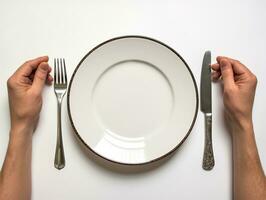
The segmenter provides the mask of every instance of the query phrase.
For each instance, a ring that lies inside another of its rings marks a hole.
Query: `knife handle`
[[[215,164],[213,151],[212,142],[212,114],[210,113],[206,113],[205,116],[205,145],[204,149],[203,164],[203,169],[206,170],[211,170],[214,166]]]

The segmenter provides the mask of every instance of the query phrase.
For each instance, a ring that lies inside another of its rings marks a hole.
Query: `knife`
[[[201,76],[200,93],[201,106],[201,110],[204,114],[205,122],[205,142],[203,160],[203,164],[202,166],[204,170],[210,170],[214,167],[215,163],[214,158],[212,143],[212,97],[211,76],[211,70],[210,66],[211,62],[211,53],[210,51],[206,51],[204,55],[202,66]]]

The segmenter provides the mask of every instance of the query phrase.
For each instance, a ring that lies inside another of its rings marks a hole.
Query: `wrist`
[[[236,137],[248,136],[253,135],[253,125],[252,118],[248,118],[246,119],[240,119],[233,122],[232,125],[233,139],[238,138]]]
[[[10,129],[10,134],[8,147],[9,151],[14,153],[15,154],[19,155],[23,155],[26,153],[30,153],[32,148],[32,132],[28,127],[24,126],[15,126]]]
[[[20,118],[11,117],[11,130],[17,130],[28,131],[32,131],[33,133],[34,127],[34,123],[32,121],[34,120],[30,120],[26,118],[22,118],[18,119]]]
[[[32,126],[31,126],[26,123],[11,123],[10,135],[10,139],[12,140],[16,139],[14,140],[30,140],[32,139],[33,131],[34,130]]]

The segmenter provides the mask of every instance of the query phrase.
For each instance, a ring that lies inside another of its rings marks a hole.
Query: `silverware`
[[[214,158],[212,143],[212,97],[211,76],[211,70],[210,66],[211,62],[211,53],[210,51],[206,51],[204,55],[202,66],[201,77],[200,93],[201,105],[201,110],[204,114],[205,120],[205,143],[203,159],[203,164],[202,166],[204,170],[210,170],[214,167],[215,163]]]
[[[65,164],[65,158],[63,144],[62,136],[61,119],[61,104],[67,88],[67,76],[65,63],[65,59],[61,58],[56,58],[58,59],[54,59],[54,89],[57,99],[57,139],[55,155],[54,164],[55,168],[60,169],[64,168]]]

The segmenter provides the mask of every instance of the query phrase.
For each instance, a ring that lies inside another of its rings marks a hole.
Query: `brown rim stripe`
[[[189,135],[195,123],[197,117],[198,111],[199,102],[198,91],[197,85],[193,74],[187,63],[185,61],[175,50],[162,42],[158,40],[144,36],[136,35],[125,35],[127,36],[122,36],[113,38],[101,43],[88,52],[81,60],[75,69],[71,77],[69,86],[67,94],[67,105],[68,113],[70,121],[75,133],[81,142],[92,152],[96,155],[105,160],[109,161],[113,163],[124,165],[132,165],[130,166],[138,165],[142,165],[149,164],[156,161],[160,160],[164,158],[172,153],[182,145]],[[115,40],[123,39],[126,38],[138,38],[150,40],[164,46],[170,50],[180,58],[183,62],[187,68],[192,78],[194,84],[196,95],[196,107],[194,117],[190,127],[187,133],[180,143],[177,144],[172,150],[161,156],[147,162],[141,163],[124,163],[112,160],[101,155],[96,152],[88,145],[86,143],[81,137],[76,129],[72,119],[70,108],[70,104],[69,102],[72,83],[73,80],[77,71],[81,65],[84,60],[93,52],[97,49],[105,44]]]

